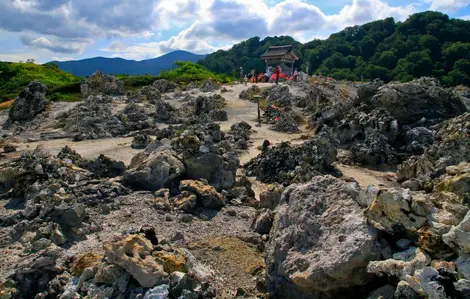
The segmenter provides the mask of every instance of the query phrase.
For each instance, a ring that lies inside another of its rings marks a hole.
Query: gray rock
[[[390,112],[402,124],[407,124],[416,122],[424,118],[431,120],[433,119],[440,120],[451,118],[466,112],[466,108],[458,96],[451,91],[440,86],[437,79],[424,77],[408,83],[390,83],[379,88],[377,93],[370,100],[370,106],[383,108]]]
[[[275,209],[280,203],[281,197],[281,193],[276,190],[271,191],[267,190],[264,191],[259,194],[260,199],[259,206],[260,208],[271,209]]]
[[[442,240],[448,245],[452,248],[459,252],[470,253],[470,210],[465,217],[459,225],[452,227],[450,231],[442,236]]]
[[[81,226],[85,216],[85,205],[80,203],[81,204],[75,204],[71,205],[69,204],[64,203],[54,208],[50,216],[51,220],[62,225],[72,227],[76,227]]]
[[[394,296],[396,288],[394,286],[390,285],[385,285],[375,290],[368,295],[367,299],[394,299]]]
[[[229,156],[225,157],[215,153],[201,153],[195,154],[188,151],[183,152],[183,161],[186,171],[186,175],[189,179],[198,180],[202,178],[207,180],[209,184],[215,187],[219,191],[223,189],[227,190],[234,186],[235,182],[236,172],[239,161],[236,155],[229,154]]]
[[[165,79],[158,79],[160,80],[156,80],[153,84],[153,87],[157,88],[161,93],[163,93],[173,91],[175,90],[177,86],[176,83],[173,82]]]
[[[466,255],[460,255],[456,261],[455,261],[457,268],[458,271],[462,277],[468,280],[470,280],[470,256]]]
[[[83,79],[80,86],[82,95],[85,99],[86,98],[91,95],[96,95],[101,93],[107,95],[116,96],[125,95],[124,82],[114,77],[109,75],[104,75],[101,71],[97,71],[91,76]]]
[[[365,271],[368,263],[381,257],[381,247],[377,240],[376,230],[368,225],[361,208],[355,201],[359,193],[358,189],[351,189],[351,185],[343,181],[330,176],[316,176],[310,183],[290,186],[284,191],[272,229],[266,251],[266,261],[269,286],[273,295],[278,296],[305,298],[311,298],[323,293],[328,293],[343,288],[366,284],[372,277]]]
[[[14,121],[27,121],[32,119],[38,114],[44,111],[46,107],[46,99],[47,87],[43,84],[37,81],[34,81],[29,84],[14,102],[12,106],[9,111],[9,120]]]
[[[211,80],[210,79],[206,79],[203,83],[201,88],[199,89],[203,92],[213,92],[219,89],[220,89],[220,85],[219,85],[215,83]]]
[[[144,297],[144,299],[167,299],[169,295],[169,286],[167,285],[160,285],[148,290],[145,294]]]
[[[262,235],[267,234],[269,234],[270,231],[273,223],[274,217],[274,213],[268,210],[260,212],[255,217],[251,226],[251,230],[257,233]]]
[[[170,151],[156,151],[151,153],[145,152],[139,153],[132,159],[129,170],[125,172],[122,180],[124,185],[126,185],[132,188],[154,191],[163,188],[170,187],[170,184],[185,172],[185,168],[182,162]]]
[[[411,240],[407,239],[401,239],[396,242],[396,247],[400,250],[407,250],[410,246],[412,242]]]
[[[145,149],[151,141],[150,137],[146,134],[137,134],[133,139],[131,145],[132,148],[137,149]]]
[[[413,288],[412,289],[408,283],[408,282],[401,280],[398,284],[395,293],[395,298],[398,299],[416,299],[420,298],[420,297]]]
[[[17,148],[13,145],[9,144],[5,144],[3,147],[4,154],[5,153],[9,153],[16,152],[17,150]]]
[[[456,290],[460,296],[460,298],[470,298],[470,280],[462,279],[461,279],[456,282],[454,282],[454,286]]]

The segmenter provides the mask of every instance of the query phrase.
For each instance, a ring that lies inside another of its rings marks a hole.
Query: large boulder
[[[121,241],[113,243],[108,243],[104,244],[105,253],[108,262],[118,265],[123,268],[143,287],[149,288],[167,281],[168,274],[165,271],[163,265],[156,260],[154,256],[152,256],[153,246],[150,241],[145,239],[141,236],[137,235],[132,235]]]
[[[330,294],[334,299],[334,292],[341,288],[348,288],[368,283],[372,278],[365,269],[370,261],[380,259],[381,255],[381,247],[377,240],[376,230],[368,224],[361,208],[356,201],[360,190],[356,183],[348,183],[330,176],[316,176],[307,184],[290,186],[284,191],[270,235],[270,241],[267,246],[266,253],[266,262],[269,287],[275,297],[282,298],[322,298],[321,294]]]
[[[206,179],[210,185],[219,191],[233,187],[235,183],[236,172],[239,162],[237,158],[231,152],[225,157],[213,152],[202,152],[194,153],[186,150],[183,154],[183,161],[186,172],[185,176],[190,179],[195,180]]]
[[[29,84],[14,102],[12,106],[9,111],[9,119],[12,121],[25,121],[33,119],[35,116],[45,110],[46,106],[46,99],[47,87],[43,84],[37,81],[34,81]]]
[[[91,76],[83,79],[80,86],[82,95],[85,99],[86,98],[91,95],[96,95],[101,93],[107,95],[116,96],[125,95],[124,82],[118,79],[113,76],[108,75],[104,75],[101,71],[97,71]]]
[[[266,150],[246,164],[244,166],[249,176],[256,176],[257,179],[265,183],[271,183],[276,182],[287,185],[293,182],[305,182],[315,175],[337,173],[332,165],[336,158],[337,150],[334,142],[326,136],[317,136],[299,145],[294,145],[284,142]]]
[[[155,191],[166,187],[170,187],[172,182],[181,176],[185,172],[185,168],[182,162],[170,151],[158,151],[154,152],[143,152],[138,154],[132,159],[129,170],[123,174],[123,184],[135,189],[139,189]]]
[[[176,83],[173,82],[165,79],[158,79],[160,80],[156,80],[153,84],[153,88],[154,87],[160,91],[162,93],[173,91],[174,91],[177,86]]]
[[[206,79],[203,83],[201,88],[199,89],[203,92],[213,92],[219,89],[220,89],[220,85],[219,85],[215,83],[211,80],[210,79]]]
[[[65,113],[58,119],[59,123],[58,125],[63,127],[65,132],[74,133],[81,136],[76,140],[85,139],[94,139],[106,137],[110,137],[124,134],[127,130],[125,125],[121,119],[114,115],[108,102],[111,100],[110,97],[100,95],[98,96],[91,96],[71,110]]]
[[[180,182],[180,190],[196,194],[197,199],[203,207],[213,209],[220,209],[225,205],[225,201],[222,195],[216,191],[214,187],[207,185],[200,181],[189,180],[185,180]]]
[[[397,176],[399,182],[414,178],[429,177],[432,178],[444,173],[447,166],[454,165],[470,160],[470,152],[467,147],[470,143],[470,113],[466,113],[462,115],[446,121],[436,127],[437,131],[434,138],[434,143],[427,148],[421,156],[413,156],[398,166]],[[427,142],[431,137],[427,133]]]
[[[412,124],[417,122],[424,118],[432,123],[442,120],[457,116],[467,111],[465,106],[457,95],[453,93],[450,89],[446,89],[440,86],[437,79],[423,77],[408,83],[391,83],[381,86],[376,94],[370,100],[369,104],[374,107],[387,109],[392,116],[396,117],[400,124]]]

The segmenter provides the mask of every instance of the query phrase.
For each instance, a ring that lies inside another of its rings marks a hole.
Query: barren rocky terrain
[[[0,163],[0,298],[352,298],[412,298],[470,298],[470,215],[468,203],[470,186],[470,115],[465,104],[469,100],[453,89],[443,87],[434,79],[424,78],[408,83],[350,83],[313,79],[309,82],[220,86],[209,80],[202,85],[177,86],[174,82],[160,80],[135,92],[126,92],[119,79],[98,73],[82,81],[83,101],[78,103],[52,103],[45,100],[46,86],[33,81],[18,98],[10,110],[0,112],[2,153]],[[257,119],[257,98],[261,107],[261,125]]]

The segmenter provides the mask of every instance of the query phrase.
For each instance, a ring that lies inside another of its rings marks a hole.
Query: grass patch
[[[204,67],[198,64],[190,62],[182,62],[180,61],[175,63],[177,67],[176,69],[162,71],[158,77],[160,79],[164,79],[171,80],[175,82],[181,86],[184,86],[192,82],[197,83],[201,83],[206,80],[210,79],[220,84],[231,84],[234,79],[229,76],[222,74],[216,74],[210,71]]]
[[[22,63],[0,62],[0,102],[7,101],[17,97],[31,81],[37,80],[46,85],[50,91],[64,86],[68,86],[76,84],[79,86],[80,78],[76,77],[69,73],[63,71],[54,65],[50,65],[48,64],[42,65],[31,63]]]
[[[50,95],[49,98],[50,101],[59,102],[77,102],[82,101],[82,97],[80,93],[73,93],[69,94],[59,93],[58,92]]]
[[[12,100],[6,101],[2,103],[0,103],[0,111],[10,109],[12,105],[15,100],[13,98]]]

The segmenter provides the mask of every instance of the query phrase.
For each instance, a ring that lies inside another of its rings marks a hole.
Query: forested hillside
[[[238,67],[242,66],[246,69],[256,68],[261,72],[264,68],[264,63],[258,58],[270,45],[293,44],[301,60],[297,62],[297,67],[301,67],[304,71],[309,65],[309,74],[320,73],[339,79],[360,80],[380,78],[386,81],[396,80],[407,81],[417,77],[426,76],[438,77],[443,83],[451,85],[463,84],[470,85],[470,22],[459,19],[450,19],[447,15],[437,12],[425,12],[412,15],[405,22],[395,22],[393,17],[359,26],[350,27],[338,33],[331,35],[327,40],[315,40],[302,45],[289,37],[281,37],[267,38],[261,41],[257,38],[252,38],[235,46],[227,51],[219,51],[209,55],[200,62],[212,71],[232,74]]]
[[[41,65],[33,63],[22,63],[0,62],[0,102],[11,99],[14,99],[31,81],[38,80],[49,88],[49,92],[56,91],[60,93],[76,93],[80,91],[79,85],[80,79],[70,74],[59,69],[56,65],[50,64],[45,64]]]

